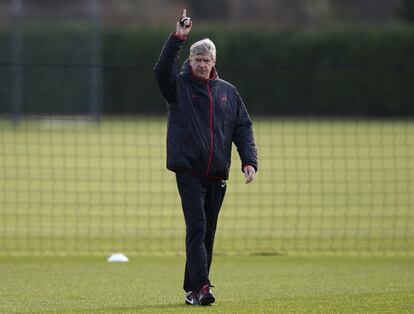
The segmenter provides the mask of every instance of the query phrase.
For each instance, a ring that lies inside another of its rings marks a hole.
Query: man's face
[[[210,55],[194,55],[190,57],[190,64],[192,68],[194,74],[197,78],[204,79],[209,79],[210,75],[210,73],[215,64],[215,59],[212,59]]]

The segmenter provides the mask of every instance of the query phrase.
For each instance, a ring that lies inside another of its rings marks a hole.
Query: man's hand
[[[250,165],[248,165],[243,168],[243,169],[246,179],[245,183],[247,184],[254,180],[255,178],[255,168]]]
[[[192,26],[192,22],[190,18],[186,16],[186,9],[183,9],[183,13],[182,16],[176,25],[176,35],[183,38],[186,37],[191,30]]]

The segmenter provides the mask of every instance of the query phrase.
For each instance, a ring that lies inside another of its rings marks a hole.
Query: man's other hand
[[[247,184],[254,180],[255,178],[255,170],[253,166],[249,165],[248,165],[243,168],[243,169],[245,176],[246,180],[245,183]]]

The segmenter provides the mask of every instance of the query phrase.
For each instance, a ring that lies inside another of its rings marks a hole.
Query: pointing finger
[[[186,9],[183,9],[182,17],[186,17]]]

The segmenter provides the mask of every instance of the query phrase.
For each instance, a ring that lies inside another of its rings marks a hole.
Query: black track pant
[[[226,189],[225,182],[202,176],[195,175],[188,172],[176,172],[177,185],[181,198],[182,205],[186,226],[186,261],[184,281],[183,287],[185,291],[198,291],[204,284],[210,284],[209,273],[212,260],[213,248],[214,240],[218,217]]]

